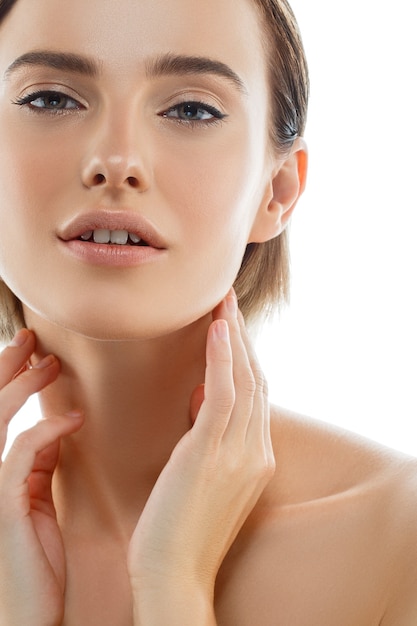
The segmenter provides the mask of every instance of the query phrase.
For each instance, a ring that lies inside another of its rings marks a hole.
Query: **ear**
[[[263,243],[279,235],[286,227],[299,198],[305,189],[307,173],[308,157],[307,146],[303,138],[297,138],[288,157],[278,162],[272,172],[271,177],[267,184],[263,198],[250,233],[248,243]]]

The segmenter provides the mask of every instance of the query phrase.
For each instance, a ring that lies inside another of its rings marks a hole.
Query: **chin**
[[[201,322],[206,330],[211,320],[211,311],[213,307],[196,310],[185,309],[181,310],[177,307],[174,311],[165,307],[153,307],[139,306],[134,309],[127,307],[121,308],[114,303],[112,307],[96,306],[81,307],[79,302],[76,307],[66,308],[62,307],[61,311],[53,311],[25,309],[25,317],[29,327],[40,335],[52,331],[54,335],[58,333],[64,333],[67,337],[73,334],[86,339],[105,342],[145,341],[167,337],[197,325]],[[60,313],[65,310],[65,314]]]

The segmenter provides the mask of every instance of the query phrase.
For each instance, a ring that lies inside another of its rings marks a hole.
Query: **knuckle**
[[[212,392],[206,399],[206,400],[212,408],[212,410],[222,413],[227,413],[231,411],[235,403],[235,391],[233,386],[225,384],[217,386]]]
[[[18,397],[23,397],[28,396],[40,390],[45,384],[45,376],[48,372],[46,370],[33,368],[24,372],[15,378],[13,380],[10,384],[12,386]]]
[[[247,468],[240,463],[236,458],[229,458],[224,461],[223,466],[223,476],[234,481],[238,481],[242,480],[242,477],[245,478],[245,483],[248,477],[247,474]],[[249,481],[250,483],[250,476]]]
[[[32,444],[32,439],[33,439],[31,430],[27,430],[18,434],[15,439],[13,443],[13,447],[15,451],[26,450],[32,447],[33,443]]]
[[[254,376],[250,373],[248,373],[242,382],[242,385],[243,389],[247,395],[252,397],[255,395],[257,388],[257,384]]]
[[[261,389],[263,394],[265,398],[268,398],[269,394],[269,386],[267,381],[264,375],[262,373],[262,377],[260,383]]]
[[[261,369],[257,367],[254,371],[254,380],[255,378],[257,388],[258,388],[263,394],[267,386],[266,380],[264,375]]]
[[[248,378],[245,383],[245,387],[246,393],[250,396],[254,396],[256,392],[257,388],[257,386],[254,378]]]
[[[269,462],[260,463],[257,467],[253,477],[254,482],[262,485],[266,485],[273,477],[275,473],[275,465]]]
[[[15,391],[19,392],[24,389],[27,385],[23,376],[17,376],[8,385],[9,389],[13,389]]]
[[[30,372],[26,372],[21,375],[17,377],[10,383],[14,390],[19,393],[23,393],[28,391],[31,386],[31,382],[33,382],[33,376],[28,374],[32,374],[32,369]]]
[[[229,355],[227,354],[216,354],[215,361],[217,364],[225,366],[230,366],[231,364],[231,359]]]
[[[253,460],[252,470],[253,474],[254,480],[258,480],[261,482],[270,480],[274,474],[276,469],[276,464],[274,456],[270,454],[264,452],[264,453],[256,456]]]
[[[265,465],[265,477],[270,479],[274,476],[276,469],[276,463],[275,458],[271,455],[269,455]]]
[[[234,393],[229,392],[225,392],[220,394],[213,400],[213,404],[217,412],[221,414],[229,414],[233,409],[235,402],[235,397]]]
[[[1,387],[3,387],[24,372],[27,366],[27,355],[21,355],[9,352],[9,348],[5,348],[1,354],[0,352],[0,375]]]

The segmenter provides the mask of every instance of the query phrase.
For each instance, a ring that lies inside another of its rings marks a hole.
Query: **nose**
[[[87,137],[87,150],[83,160],[81,178],[84,186],[89,189],[106,189],[112,191],[135,190],[142,193],[149,188],[151,175],[149,165],[146,160],[145,147],[146,143],[143,133],[141,137],[142,141],[137,140],[141,133],[139,129],[129,122],[129,116],[120,116],[116,119],[100,119]]]

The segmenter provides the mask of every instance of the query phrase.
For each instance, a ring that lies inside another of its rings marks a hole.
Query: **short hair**
[[[301,36],[295,16],[287,0],[254,0],[261,15],[261,22],[265,36],[265,52],[268,62],[271,107],[270,124],[270,140],[277,153],[284,155],[289,153],[296,139],[303,136],[306,124],[309,93],[309,78],[307,62]],[[288,228],[279,235],[265,243],[252,243],[248,244],[234,287],[238,297],[240,308],[247,322],[255,321],[267,318],[284,303],[289,302],[290,258]]]
[[[270,105],[271,112],[269,133],[272,146],[279,154],[288,154],[297,137],[301,137],[304,133],[306,121],[309,92],[308,68],[301,37],[296,20],[287,0],[253,0],[257,6],[265,38],[264,45],[267,58],[271,100]],[[250,323],[267,317],[289,299],[290,260],[287,229],[276,237],[264,243],[249,243],[246,248],[242,263],[234,284],[240,308],[246,321]],[[25,326],[21,303],[0,278],[0,340],[9,340],[19,327]],[[16,2],[18,0],[0,0],[0,22]]]

